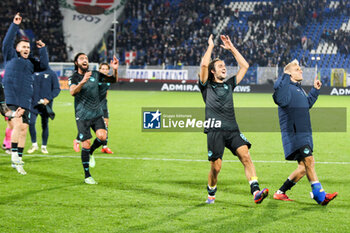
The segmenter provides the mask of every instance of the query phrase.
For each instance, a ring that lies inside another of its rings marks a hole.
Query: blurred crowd
[[[224,5],[224,1],[196,0],[183,1],[155,0],[144,1],[130,0],[125,4],[125,20],[119,26],[117,37],[117,52],[123,63],[125,51],[137,51],[137,58],[130,64],[139,66],[146,65],[198,65],[207,45],[207,39],[210,34],[217,35],[216,25],[223,19],[229,15],[234,20],[241,20],[240,15],[238,9],[231,9]],[[329,3],[325,0],[311,0],[307,1],[297,0],[284,1],[277,0],[272,2],[256,4],[253,13],[246,19],[250,28],[247,33],[235,28],[226,28],[220,33],[230,36],[234,44],[251,65],[268,66],[285,65],[290,59],[291,50],[299,46],[309,50],[313,45],[313,41],[302,37],[302,30],[309,21],[321,22],[323,18],[334,14],[340,10],[346,12],[342,7],[345,3],[341,2],[337,9],[328,9]],[[112,33],[108,37],[109,58],[112,54],[113,40]],[[236,64],[233,58],[224,55],[227,64],[232,65]],[[218,46],[214,51],[214,57],[218,54],[226,54]]]
[[[326,41],[326,42],[335,44],[338,48],[338,52],[342,53],[343,54],[350,54],[350,32],[346,31],[340,29],[334,32],[330,30],[325,30],[322,35],[321,38]]]
[[[131,0],[126,3],[124,11],[126,19],[119,27],[116,44],[119,55],[122,58],[125,51],[136,50],[138,55],[132,64],[139,65],[159,65],[163,64],[168,65],[180,64],[193,65],[198,65],[202,56],[202,52],[207,44],[207,37],[215,30],[214,23],[219,21],[218,17],[230,12],[225,11],[222,0],[214,2],[209,0],[195,1],[197,0],[179,1],[167,1],[159,0],[143,1]],[[113,38],[110,34],[108,41],[108,46],[113,46]]]
[[[37,49],[33,49],[36,47],[34,41],[37,40],[42,40],[48,47],[49,56],[50,62],[60,61],[66,61],[67,59],[66,47],[63,36],[62,23],[62,16],[59,9],[58,0],[52,0],[48,1],[44,0],[15,0],[11,1],[0,1],[0,22],[1,20],[0,30],[1,40],[4,37],[9,27],[13,20],[13,16],[19,11],[23,17],[23,21],[20,28],[23,29],[24,34],[31,42],[34,55],[36,55]],[[0,63],[3,62],[3,57],[0,50]]]
[[[248,23],[250,28],[249,37],[244,40],[237,38],[237,32],[231,32],[234,38],[233,41],[238,42],[238,46],[242,54],[248,61],[251,64],[262,66],[276,66],[274,65],[285,66],[291,59],[291,50],[301,45],[305,49],[311,49],[313,45],[313,41],[302,36],[302,30],[309,21],[319,22],[325,16],[325,12],[332,12],[325,9],[328,1],[320,0],[311,0],[307,1],[295,0],[286,1],[276,0],[272,2],[256,4],[254,8],[253,14],[248,17]],[[230,33],[228,28],[227,33]]]
[[[291,50],[299,46],[305,49],[310,49],[314,46],[313,41],[302,36],[302,31],[309,22],[322,22],[325,17],[340,15],[350,15],[350,2],[343,0],[339,1],[338,7],[330,9],[328,0],[292,0],[286,1],[278,0],[256,4],[252,15],[240,14],[240,10],[227,7],[227,1],[221,0],[216,1],[208,0],[149,0],[145,1],[127,0],[125,6],[124,12],[117,29],[116,50],[122,64],[125,64],[125,51],[137,51],[137,56],[131,64],[139,66],[148,65],[198,65],[207,46],[207,40],[210,34],[218,35],[217,26],[219,22],[228,17],[238,22],[248,22],[248,29],[244,30],[231,27],[224,28],[221,34],[229,35],[232,41],[251,66],[257,65],[262,66],[282,66],[291,59]],[[42,39],[48,46],[50,61],[67,61],[66,47],[63,36],[62,19],[57,0],[50,1],[40,0],[16,0],[0,2],[0,34],[4,36],[16,12],[23,12],[23,24],[22,29],[31,30],[35,38],[28,38],[34,40]],[[334,32],[326,30],[321,37],[325,40],[337,44],[340,53],[349,53],[349,33],[341,30]],[[219,55],[226,60],[227,65],[237,65],[232,56],[226,56],[228,52],[216,46],[213,54],[214,58]],[[106,38],[107,54],[110,59],[113,55],[113,33],[109,32]],[[89,55],[91,61],[99,62],[105,59],[99,54],[99,46],[96,46],[95,51]],[[218,46],[221,40],[216,40]],[[3,57],[0,53],[0,63]]]

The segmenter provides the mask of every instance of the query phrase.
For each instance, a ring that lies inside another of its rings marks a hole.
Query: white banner
[[[126,78],[131,79],[146,79],[165,80],[188,80],[188,70],[156,70],[136,69],[127,69],[126,72]]]
[[[59,0],[60,8],[62,14],[64,18],[63,23],[64,36],[67,47],[68,59],[74,60],[73,59],[76,53],[82,52],[87,54],[91,52],[96,45],[101,41],[103,34],[107,32],[111,28],[114,17],[114,10],[116,10],[116,18],[118,18],[124,8],[125,0]],[[73,47],[71,52],[69,47]]]

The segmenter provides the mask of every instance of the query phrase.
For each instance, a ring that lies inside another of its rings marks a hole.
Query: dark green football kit
[[[208,159],[210,161],[214,161],[218,159],[222,159],[225,147],[231,150],[231,152],[236,156],[236,151],[240,146],[247,145],[250,149],[251,144],[240,131],[235,116],[233,98],[233,91],[236,86],[236,76],[227,79],[222,83],[217,83],[208,79],[203,85],[199,79],[199,87],[201,91],[203,99],[206,105],[205,110],[205,121],[210,120],[221,121],[220,127],[213,127],[205,128],[204,131],[207,135]]]
[[[75,115],[78,131],[78,138],[80,141],[84,141],[92,137],[90,130],[91,127],[95,132],[99,129],[107,129],[103,119],[103,112],[101,98],[102,94],[106,92],[109,86],[108,83],[111,82],[116,82],[114,77],[107,76],[97,71],[92,71],[91,77],[89,79],[82,87],[79,93],[74,96],[75,98],[74,105],[75,111]],[[83,79],[84,75],[81,75],[76,72],[69,78],[69,86],[74,85],[78,85],[81,80]]]

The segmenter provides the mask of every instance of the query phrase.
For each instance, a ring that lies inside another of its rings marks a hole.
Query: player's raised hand
[[[39,41],[36,41],[36,44],[38,48],[42,48],[45,47],[45,42],[44,44],[41,40],[37,40]]]
[[[93,72],[89,71],[85,73],[83,78],[81,82],[86,83],[89,79],[91,77],[92,73]]]
[[[208,39],[208,45],[212,47],[214,47],[213,35],[211,34]]]
[[[220,37],[222,41],[223,45],[221,45],[222,48],[228,50],[233,49],[231,48],[235,48],[234,47],[229,37],[230,36],[221,35]]]
[[[321,87],[322,85],[322,82],[319,80],[318,79],[316,75],[314,82],[314,89],[315,87],[318,91]]]
[[[13,23],[19,25],[21,23],[22,19],[22,16],[21,18],[20,13],[17,13],[14,18],[13,21]]]
[[[116,57],[115,55],[113,58],[113,60],[111,60],[110,65],[112,68],[112,69],[117,70],[119,66],[119,61]]]

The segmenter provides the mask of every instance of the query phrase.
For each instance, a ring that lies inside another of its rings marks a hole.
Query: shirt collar
[[[298,87],[301,87],[301,82],[296,82],[290,81],[290,84],[292,84]]]

